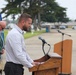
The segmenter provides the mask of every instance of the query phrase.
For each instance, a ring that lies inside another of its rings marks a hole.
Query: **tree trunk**
[[[41,26],[40,22],[41,22],[40,11],[38,14],[38,27],[41,31]]]
[[[34,21],[34,29],[37,30],[37,26],[36,22],[37,16],[35,14]]]

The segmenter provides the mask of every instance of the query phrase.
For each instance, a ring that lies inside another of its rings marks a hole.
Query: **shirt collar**
[[[24,33],[16,24],[15,28],[22,34]]]

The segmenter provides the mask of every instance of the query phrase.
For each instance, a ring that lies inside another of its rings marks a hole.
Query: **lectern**
[[[61,62],[61,56],[56,53],[52,53],[54,54],[48,55],[48,54],[39,59],[33,61],[40,62],[42,63],[29,69],[30,72],[32,72],[32,75],[58,75],[59,69]]]
[[[54,52],[55,52],[62,56],[61,65],[59,71],[60,75],[70,75],[71,74],[71,70],[72,56],[72,40],[71,39],[68,39],[64,40],[55,44],[54,47]],[[62,45],[63,43],[63,47]]]

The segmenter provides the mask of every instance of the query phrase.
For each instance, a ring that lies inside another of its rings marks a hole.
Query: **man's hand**
[[[32,65],[35,66],[40,64],[40,62],[33,62]]]

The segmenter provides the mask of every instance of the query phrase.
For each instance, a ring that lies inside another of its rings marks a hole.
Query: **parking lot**
[[[61,33],[57,33],[59,32],[55,29],[51,29],[49,33],[45,33],[37,36],[35,36],[31,38],[25,39],[26,49],[30,56],[33,60],[35,59],[42,58],[40,57],[44,56],[44,54],[42,50],[42,41],[37,38],[40,37],[41,37],[47,41],[47,44],[48,42],[51,46],[51,48],[49,54],[55,52],[53,51],[54,49],[54,44],[59,42],[62,41],[62,34]],[[74,30],[70,28],[63,30],[59,30],[62,31],[64,33],[71,35],[71,37],[70,37],[66,35],[65,34],[63,40],[68,39],[72,39],[73,40],[72,49],[72,64],[71,69],[72,75],[75,75],[76,73],[76,30]],[[32,75],[26,67],[25,69],[25,75]],[[45,52],[47,52],[49,48],[46,44],[45,47]],[[5,53],[3,56],[3,62],[5,65]],[[2,74],[4,75],[4,73]]]

